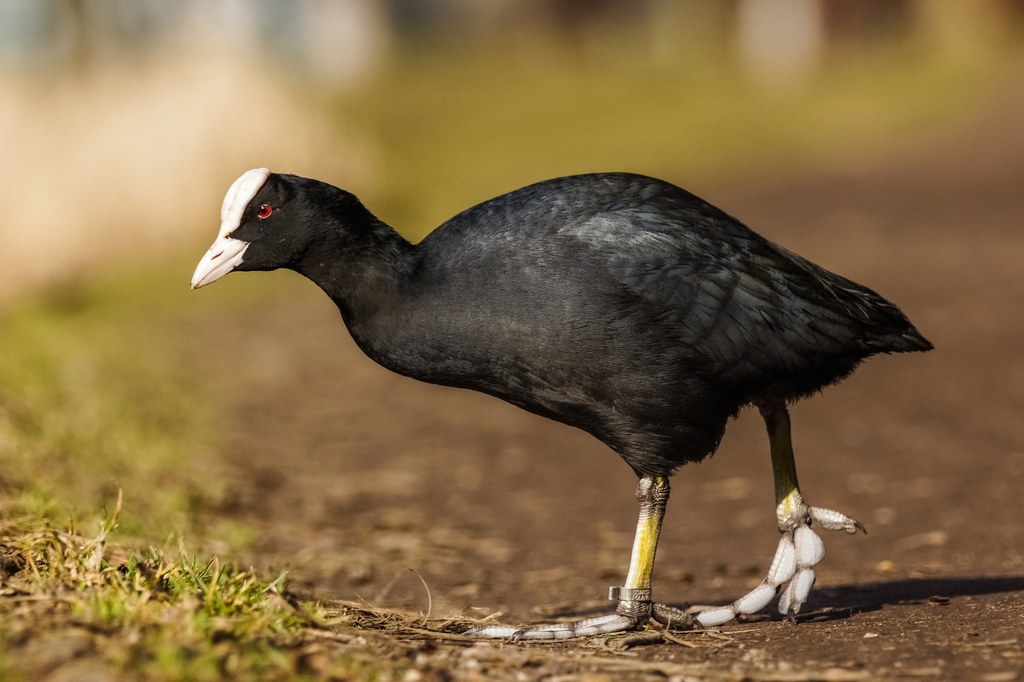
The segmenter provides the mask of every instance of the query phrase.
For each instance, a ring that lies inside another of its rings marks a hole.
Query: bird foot
[[[739,614],[748,615],[758,612],[770,603],[781,590],[778,608],[781,614],[794,618],[806,601],[815,580],[814,566],[821,562],[825,555],[824,543],[811,527],[813,523],[825,530],[841,530],[851,534],[867,531],[859,522],[839,512],[805,505],[797,493],[794,498],[781,503],[777,511],[781,537],[767,575],[758,586],[729,605],[704,610],[693,616],[696,622],[705,627],[720,625],[735,619]]]
[[[619,633],[641,629],[650,619],[673,630],[689,630],[694,628],[694,618],[686,612],[668,605],[650,601],[650,590],[643,590],[647,595],[630,594],[631,599],[621,599],[616,613],[572,622],[549,624],[524,627],[502,626],[474,627],[464,632],[467,636],[520,640],[557,640]],[[612,587],[609,595],[614,599],[627,588]],[[632,590],[637,593],[642,591]]]
[[[558,640],[626,632],[640,629],[651,620],[674,630],[690,630],[696,626],[711,627],[726,623],[741,615],[752,615],[765,607],[781,592],[778,607],[780,613],[794,618],[808,598],[816,577],[814,568],[825,556],[824,542],[810,526],[817,525],[823,530],[867,533],[865,527],[857,521],[837,511],[805,505],[797,494],[780,504],[777,510],[781,537],[767,575],[757,587],[730,604],[701,611],[693,615],[675,607],[651,601],[650,589],[610,588],[609,598],[619,600],[617,613],[578,621],[524,627],[508,626],[471,627],[464,634],[477,637],[522,640]]]

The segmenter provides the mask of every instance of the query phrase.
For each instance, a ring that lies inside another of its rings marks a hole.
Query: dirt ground
[[[833,680],[890,679],[1024,680],[1024,319],[1020,312],[1024,290],[1024,89],[1004,94],[980,120],[939,141],[915,144],[873,164],[835,169],[823,175],[714,188],[690,187],[772,239],[895,300],[937,348],[933,353],[872,358],[845,383],[793,408],[797,462],[806,499],[857,517],[869,528],[867,536],[828,535],[816,590],[796,625],[770,613],[716,629],[648,643],[611,638],[555,644],[431,641],[420,636],[341,628],[334,643],[413,665],[407,679],[537,678],[582,675],[586,678]],[[294,591],[306,597],[358,601],[441,617],[457,614],[515,624],[608,612],[607,587],[623,580],[635,521],[634,476],[617,456],[589,436],[473,393],[424,385],[391,374],[361,356],[330,303],[313,287],[290,272],[232,276],[217,286],[245,287],[246,277],[276,277],[289,295],[261,309],[231,314],[207,334],[230,353],[235,376],[216,378],[216,389],[235,402],[224,442],[236,472],[225,512],[255,528],[259,539],[249,560],[259,567],[288,568]],[[725,603],[753,587],[765,573],[777,540],[767,439],[757,414],[748,410],[732,423],[715,458],[677,472],[655,571],[656,597],[680,605]]]

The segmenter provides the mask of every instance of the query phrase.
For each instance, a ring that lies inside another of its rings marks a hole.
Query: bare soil
[[[829,535],[812,598],[796,624],[768,613],[710,631],[539,644],[435,638],[414,627],[388,628],[386,618],[341,627],[321,645],[365,653],[410,669],[406,679],[539,677],[810,680],[927,679],[1024,680],[1024,293],[1024,93],[1005,93],[983,118],[940,140],[907,146],[876,162],[802,177],[717,188],[690,187],[776,241],[885,295],[899,304],[936,347],[933,353],[872,358],[845,383],[793,408],[793,423],[802,489],[810,503],[842,510],[866,524],[868,536]],[[346,601],[443,618],[454,614],[515,624],[605,613],[615,606],[602,597],[623,579],[635,522],[634,475],[615,454],[587,435],[474,393],[420,384],[379,369],[354,346],[330,301],[292,274],[274,273],[286,295],[258,309],[227,314],[214,332],[237,372],[215,378],[217,389],[235,403],[223,444],[235,470],[227,513],[250,524],[260,538],[249,560],[261,568],[288,568],[293,591],[305,597]],[[656,597],[678,605],[726,603],[756,585],[768,567],[777,539],[767,441],[758,415],[747,410],[731,425],[716,457],[677,472],[655,572]],[[249,275],[234,275],[218,286],[244,286]]]

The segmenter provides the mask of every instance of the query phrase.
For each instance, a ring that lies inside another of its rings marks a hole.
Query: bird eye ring
[[[267,218],[271,215],[273,211],[273,207],[270,205],[265,203],[260,205],[257,212],[257,217],[262,220]]]

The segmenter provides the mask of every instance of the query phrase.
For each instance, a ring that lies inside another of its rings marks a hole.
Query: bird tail
[[[925,352],[934,349],[933,344],[921,334],[898,308],[889,303],[887,330],[881,333],[877,333],[870,338],[866,342],[873,352],[889,353],[910,352]]]
[[[932,343],[922,335],[911,325],[909,328],[900,334],[891,336],[885,339],[887,348],[882,352],[924,352],[932,350],[934,347]]]

